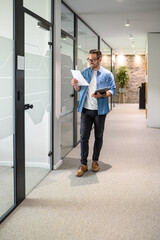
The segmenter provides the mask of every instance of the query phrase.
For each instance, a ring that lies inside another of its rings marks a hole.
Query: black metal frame
[[[74,125],[73,130],[73,146],[74,148],[77,144],[77,93],[74,89],[74,102],[73,119],[73,127]],[[78,26],[77,28],[78,22],[77,17],[75,13],[74,14],[74,38],[75,36],[74,45],[74,53],[73,51],[74,57],[74,68],[75,70],[77,65],[78,51],[78,46],[77,42],[78,34]]]

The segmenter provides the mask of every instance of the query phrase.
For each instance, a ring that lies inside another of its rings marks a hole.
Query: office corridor
[[[12,239],[21,240],[126,240],[159,240],[160,232],[160,133],[160,129],[155,129],[147,128],[147,123],[144,110],[139,110],[137,104],[116,104],[116,107],[107,115],[105,130],[103,148],[101,152],[100,163],[100,171],[96,173],[91,172],[91,155],[93,143],[93,132],[91,137],[89,161],[89,171],[85,173],[83,177],[79,178],[73,175],[79,166],[79,161],[80,149],[79,145],[68,154],[60,168],[52,172],[29,194],[27,198],[0,226],[0,240],[7,240]]]

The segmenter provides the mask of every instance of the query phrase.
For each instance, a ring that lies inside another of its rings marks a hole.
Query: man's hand
[[[98,92],[96,93],[98,94],[94,94],[93,92],[92,97],[97,98],[102,98],[104,96],[102,95]]]
[[[78,86],[78,80],[74,78],[71,80],[71,83],[75,90],[78,91],[80,90],[80,86]]]
[[[103,95],[98,92],[96,93],[98,94],[94,94],[93,92],[92,97],[97,98],[102,98],[106,97],[111,96],[111,93],[107,91],[105,92],[107,93],[103,94]]]

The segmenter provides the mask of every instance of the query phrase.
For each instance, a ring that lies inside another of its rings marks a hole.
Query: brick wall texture
[[[128,83],[125,87],[125,103],[139,103],[139,88],[138,88],[141,84],[141,83],[145,82],[145,55],[137,55],[139,56],[131,55],[124,55],[123,58],[123,63],[120,63],[118,59],[118,56],[116,56],[115,61],[115,69],[116,69],[121,65],[126,65],[129,70],[129,79]],[[116,80],[115,79],[116,85],[116,91],[115,98],[115,102],[118,102],[119,92],[119,86]]]

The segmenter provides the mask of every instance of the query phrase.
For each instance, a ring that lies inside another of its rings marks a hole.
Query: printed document
[[[78,86],[89,86],[88,82],[86,81],[79,70],[71,70],[73,77],[74,79],[75,77],[78,81]]]

